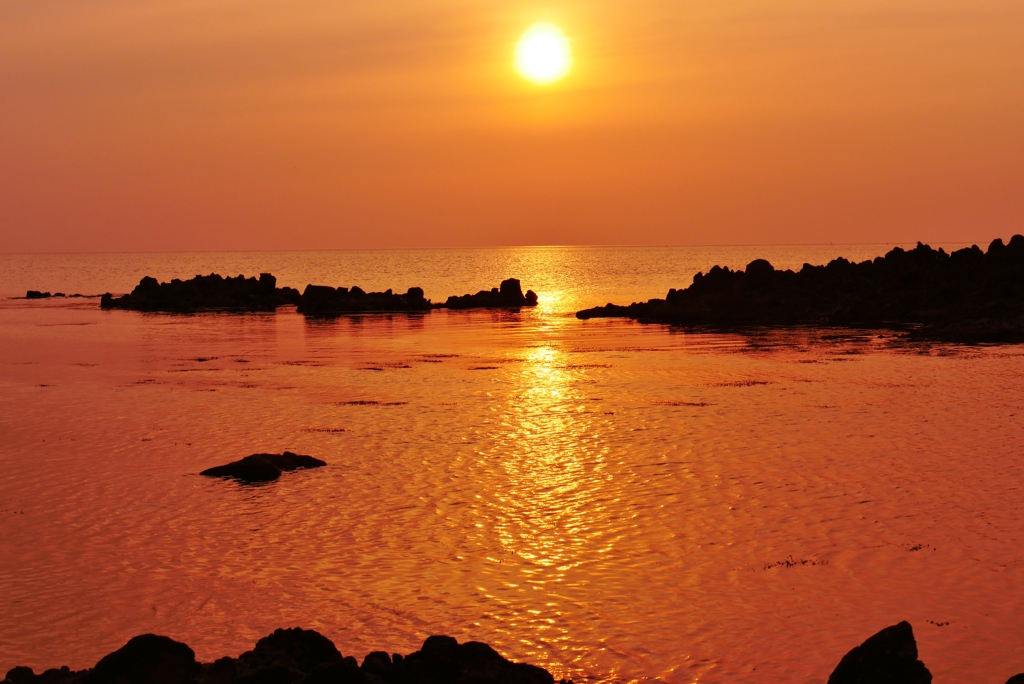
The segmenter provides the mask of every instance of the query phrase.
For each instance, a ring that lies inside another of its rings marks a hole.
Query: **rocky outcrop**
[[[1018,674],[1011,677],[1005,684],[1024,684],[1024,673]]]
[[[450,296],[440,307],[452,309],[487,308],[515,308],[536,306],[538,299],[536,293],[530,290],[523,294],[519,279],[510,278],[502,281],[500,287],[460,296]]]
[[[405,294],[394,294],[390,288],[384,292],[367,292],[356,286],[351,288],[307,285],[298,302],[297,312],[311,316],[326,316],[355,313],[398,312],[420,312],[429,311],[432,306],[431,302],[424,298],[424,291],[418,287],[409,288]]]
[[[50,292],[46,291],[28,290],[25,295],[25,299],[40,299],[49,298],[53,296]]]
[[[240,482],[250,484],[269,482],[279,479],[282,472],[287,472],[299,469],[316,468],[326,466],[326,462],[310,456],[299,455],[286,451],[282,454],[253,454],[237,461],[203,470],[200,475],[211,477],[233,478]]]
[[[880,631],[846,654],[829,677],[828,684],[930,684],[933,676],[918,658],[917,648],[911,625],[904,621]]]
[[[202,311],[274,311],[277,306],[298,303],[299,291],[289,287],[276,288],[276,278],[268,273],[262,273],[259,278],[241,276],[233,277],[223,277],[218,274],[198,275],[189,280],[174,279],[167,283],[161,283],[149,276],[144,277],[129,295],[114,297],[109,293],[102,295],[100,308],[158,312],[191,313]]]
[[[148,634],[133,638],[125,646],[100,660],[93,669],[74,672],[66,668],[48,670],[38,676],[27,667],[15,667],[7,673],[5,684],[378,684],[554,684],[553,676],[542,668],[508,661],[488,645],[478,642],[459,643],[450,636],[429,636],[420,650],[405,656],[378,651],[367,655],[360,666],[354,657],[342,655],[329,639],[312,630],[292,628],[279,630],[259,640],[254,649],[236,658],[225,657],[208,664],[197,663],[190,647],[166,637]]]
[[[819,325],[861,327],[887,327],[907,330],[912,338],[965,342],[1024,342],[1024,236],[1016,235],[1006,245],[995,239],[985,253],[976,246],[948,253],[920,243],[912,251],[895,248],[882,257],[856,264],[839,257],[825,266],[804,265],[799,271],[777,270],[767,261],[759,258],[740,271],[714,266],[707,274],[698,273],[686,290],[670,289],[665,298],[623,306],[611,304],[577,312],[577,318],[624,317],[646,322],[715,329],[734,329],[749,326]]]

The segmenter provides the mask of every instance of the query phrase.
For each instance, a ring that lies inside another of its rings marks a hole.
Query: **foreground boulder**
[[[404,294],[394,294],[390,288],[384,292],[366,292],[357,286],[351,288],[307,285],[298,302],[297,312],[312,316],[326,316],[355,313],[418,312],[430,311],[432,303],[424,297],[424,291],[418,287],[411,288]]]
[[[917,648],[911,625],[904,620],[896,625],[885,628],[845,655],[829,678],[828,684],[930,684],[933,676],[918,658]]]
[[[234,278],[211,274],[207,276],[198,275],[189,280],[174,279],[168,283],[161,283],[149,276],[144,277],[129,295],[114,297],[109,293],[103,294],[100,306],[104,309],[123,309],[156,312],[191,313],[202,311],[274,311],[278,306],[298,303],[299,293],[293,288],[277,288],[275,276],[264,272],[257,278],[240,275]]]
[[[282,454],[254,454],[228,464],[214,467],[201,471],[202,476],[232,478],[244,483],[260,483],[273,481],[278,479],[282,473],[298,469],[317,468],[327,465],[325,461],[309,456],[299,455],[286,451]]]
[[[767,260],[757,259],[740,272],[715,266],[706,274],[698,273],[686,290],[670,289],[665,298],[623,306],[611,304],[577,312],[578,319],[623,317],[645,322],[718,329],[752,326],[820,325],[837,326],[910,328],[910,337],[957,342],[1024,342],[1024,236],[1016,235],[1007,244],[995,239],[985,253],[976,246],[949,253],[920,243],[912,251],[895,248],[882,257],[854,264],[841,257],[824,266],[804,265],[798,272],[777,270]]]
[[[74,672],[66,668],[48,670],[39,676],[27,667],[16,667],[8,672],[5,684],[424,684],[554,684],[553,676],[542,668],[508,661],[488,645],[478,642],[459,643],[450,636],[429,636],[420,650],[405,656],[378,651],[367,655],[360,667],[353,656],[344,657],[329,639],[312,630],[292,628],[278,630],[258,642],[253,650],[236,658],[225,657],[208,664],[197,664],[191,648],[165,637],[146,635],[133,638],[121,649],[101,659],[93,669]]]
[[[482,291],[475,294],[448,297],[445,303],[439,307],[454,309],[487,308],[515,308],[536,306],[538,299],[536,293],[530,290],[523,294],[519,279],[510,278],[501,282],[500,287]]]

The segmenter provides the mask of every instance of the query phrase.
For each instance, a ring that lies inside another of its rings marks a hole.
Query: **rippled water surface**
[[[507,655],[579,680],[693,682],[822,682],[846,651],[883,626],[908,618],[916,629],[921,656],[940,682],[1000,682],[1024,668],[1024,420],[1024,357],[1018,347],[917,346],[883,333],[813,330],[737,335],[692,334],[620,321],[574,319],[577,307],[658,297],[716,262],[739,266],[760,255],[783,267],[881,254],[886,246],[845,247],[605,249],[591,248],[264,254],[0,256],[0,295],[32,289],[127,292],[144,273],[165,279],[203,272],[274,272],[282,284],[321,283],[379,289],[421,285],[434,300],[493,285],[512,274],[542,295],[537,310],[307,320],[287,308],[275,314],[179,316],[100,311],[95,300],[0,301],[0,671],[15,665],[87,667],[137,633],[158,632],[188,642],[202,659],[240,653],[277,626],[315,627],[357,658],[378,647],[407,653],[433,632],[486,641]],[[326,469],[287,474],[271,485],[247,487],[197,476],[199,470],[252,453],[287,449],[328,460]]]

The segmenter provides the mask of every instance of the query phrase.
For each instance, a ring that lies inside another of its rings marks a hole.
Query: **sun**
[[[520,38],[515,48],[515,69],[522,77],[536,84],[543,85],[551,84],[565,77],[571,69],[573,62],[570,42],[563,32],[555,25],[548,23],[539,23],[530,27]]]

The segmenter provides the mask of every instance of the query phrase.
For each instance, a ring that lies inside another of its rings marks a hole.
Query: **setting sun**
[[[546,23],[540,23],[529,28],[518,41],[515,53],[515,68],[520,75],[531,82],[542,85],[550,84],[561,79],[568,74],[572,66],[572,56],[570,42],[563,32],[556,26]]]

